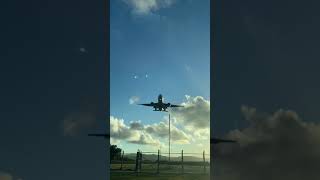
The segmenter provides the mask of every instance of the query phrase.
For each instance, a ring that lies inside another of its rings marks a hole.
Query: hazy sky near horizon
[[[185,118],[187,112],[178,111],[172,113],[173,138],[172,151],[191,151],[195,144],[209,152],[209,138],[210,76],[210,0],[194,1],[171,0],[167,1],[125,1],[111,1],[110,24],[110,33],[111,37],[110,46],[110,76],[111,99],[110,104],[111,120],[111,135],[119,136],[119,131],[127,132],[139,140],[129,144],[131,137],[120,137],[114,142],[127,151],[134,152],[138,149],[161,149],[167,152],[168,140],[168,132],[167,113],[155,112],[149,107],[139,106],[135,103],[148,103],[157,101],[157,95],[162,94],[166,102],[178,104],[187,103],[187,107],[196,106],[193,113],[199,113],[199,119],[190,120]],[[131,126],[133,122],[138,123],[144,130],[134,130]],[[207,121],[207,127],[197,127],[203,121]],[[192,138],[195,132],[202,140]],[[119,129],[119,124],[123,123]]]

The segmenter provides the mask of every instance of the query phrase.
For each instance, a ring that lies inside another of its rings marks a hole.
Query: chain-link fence
[[[188,153],[183,151],[179,152],[170,152],[170,156],[168,152],[162,152],[159,150],[156,152],[143,152],[139,150],[137,152],[129,153],[122,152],[120,156],[114,160],[111,161],[111,171],[120,173],[123,172],[146,173],[154,173],[158,174],[165,173],[171,173],[186,174],[190,173],[195,174],[209,174],[210,170],[210,154],[206,154],[205,151],[197,153]]]

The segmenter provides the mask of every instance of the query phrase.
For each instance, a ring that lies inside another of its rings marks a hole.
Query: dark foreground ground
[[[202,174],[184,174],[184,175],[164,173],[157,175],[158,174],[142,173],[138,175],[131,173],[126,173],[122,172],[124,173],[111,173],[110,179],[113,180],[210,180],[210,177],[207,173],[206,175]]]
[[[167,180],[210,180],[209,168],[206,168],[206,173],[204,173],[203,167],[199,166],[185,166],[184,169],[184,173],[182,173],[181,168],[181,166],[161,165],[160,168],[160,172],[158,175],[156,172],[156,166],[154,165],[143,165],[142,170],[142,172],[138,174],[133,171],[134,167],[134,165],[130,164],[126,164],[123,166],[123,170],[119,170],[119,165],[114,165],[110,166],[112,167],[110,178],[112,180]]]

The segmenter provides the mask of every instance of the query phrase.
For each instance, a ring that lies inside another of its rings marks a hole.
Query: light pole
[[[169,162],[170,160],[170,143],[171,135],[170,126],[171,122],[170,119],[170,113],[168,113],[169,115]]]

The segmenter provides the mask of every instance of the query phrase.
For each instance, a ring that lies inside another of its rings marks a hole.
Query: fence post
[[[204,173],[206,173],[206,168],[205,155],[205,151],[203,151],[203,157],[204,169]]]
[[[183,151],[182,149],[181,157],[182,171],[182,173],[184,173],[184,169],[183,160]]]
[[[124,169],[123,168],[123,161],[124,155],[124,151],[122,151],[121,161],[121,165],[120,170]]]
[[[135,172],[138,172],[138,165],[139,155],[139,151],[137,151],[136,157],[136,161]]]
[[[142,151],[140,151],[139,164],[139,172],[141,172],[142,166]]]
[[[159,170],[160,160],[160,150],[158,150],[158,154],[157,163],[157,174],[159,174]]]

